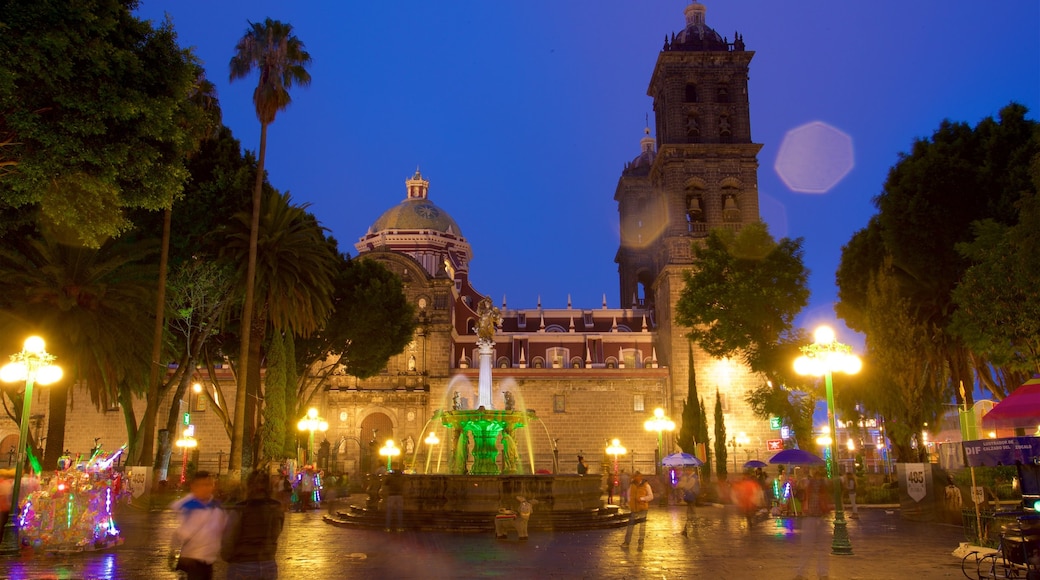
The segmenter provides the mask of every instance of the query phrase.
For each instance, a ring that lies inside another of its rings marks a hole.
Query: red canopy
[[[1019,428],[1036,429],[1040,424],[1040,377],[1035,377],[1016,389],[1007,397],[995,405],[990,412],[983,416],[982,422],[983,428]]]

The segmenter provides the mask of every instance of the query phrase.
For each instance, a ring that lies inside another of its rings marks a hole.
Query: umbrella
[[[675,453],[662,458],[662,465],[666,467],[694,467],[703,465],[703,462],[697,457],[687,453]]]
[[[766,468],[767,464],[759,460],[750,460],[743,464],[743,468]]]
[[[982,424],[984,428],[1026,428],[1035,429],[1040,423],[1040,377],[1035,377],[1021,385],[1003,400],[995,405],[987,414],[982,417]]]
[[[822,464],[826,463],[823,459],[809,452],[799,449],[785,449],[774,455],[769,461],[770,464],[802,464],[806,465],[815,464]]]

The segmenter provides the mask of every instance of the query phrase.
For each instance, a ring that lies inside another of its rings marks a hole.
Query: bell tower
[[[748,94],[749,65],[754,53],[745,49],[743,38],[737,33],[731,42],[707,25],[705,5],[694,1],[684,9],[685,28],[667,37],[654,67],[647,93],[653,100],[655,145],[644,142],[640,154],[624,168],[615,193],[621,225],[621,244],[615,259],[618,266],[622,308],[651,307],[658,334],[658,355],[664,354],[672,376],[669,406],[674,415],[686,393],[688,371],[688,344],[684,329],[674,324],[675,308],[684,285],[683,272],[695,267],[691,246],[707,237],[709,230],[721,228],[737,231],[744,225],[759,220],[757,177],[759,144],[752,143]],[[706,355],[695,352],[695,356],[706,361]]]

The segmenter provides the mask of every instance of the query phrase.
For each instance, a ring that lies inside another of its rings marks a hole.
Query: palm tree
[[[302,42],[293,34],[291,25],[267,18],[263,23],[251,23],[236,46],[236,53],[230,61],[230,81],[248,77],[256,69],[260,75],[253,99],[256,113],[261,125],[259,155],[253,197],[242,322],[242,337],[232,439],[229,463],[229,474],[233,479],[241,476],[246,407],[247,375],[254,304],[254,286],[257,257],[257,242],[261,205],[261,195],[266,154],[267,126],[275,120],[276,114],[291,104],[289,89],[295,84],[307,87],[311,79],[305,67],[312,61]]]
[[[92,402],[98,409],[108,409],[120,403],[126,424],[130,447],[134,446],[138,431],[131,398],[140,392],[148,372],[148,323],[155,290],[155,267],[145,261],[156,249],[154,243],[110,241],[95,249],[35,239],[23,239],[0,248],[0,292],[5,298],[0,311],[0,335],[20,337],[29,332],[40,332],[47,339],[50,352],[57,355],[68,379],[50,388],[47,446],[43,465],[52,469],[64,448],[65,414],[68,397],[68,386],[79,382],[87,388]]]
[[[268,328],[276,332],[288,332],[299,335],[309,335],[322,327],[332,310],[333,283],[339,259],[334,242],[325,238],[325,230],[307,210],[310,204],[294,205],[289,194],[282,194],[266,188],[257,244],[259,259],[255,273],[255,319],[250,327],[248,367],[239,367],[240,376],[248,376],[249,385],[260,385],[261,347],[265,341]],[[225,255],[233,262],[242,264],[241,256],[249,251],[250,215],[242,211],[229,225]],[[251,433],[253,412],[245,412],[245,425]],[[257,401],[256,391],[251,388],[244,397],[250,401]],[[251,449],[258,449],[254,440]]]

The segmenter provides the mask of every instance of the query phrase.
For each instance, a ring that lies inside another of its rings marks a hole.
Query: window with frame
[[[566,399],[565,395],[559,394],[553,396],[553,413],[566,413]]]
[[[638,412],[645,412],[645,407],[644,396],[641,394],[635,394],[633,397],[633,411]]]

